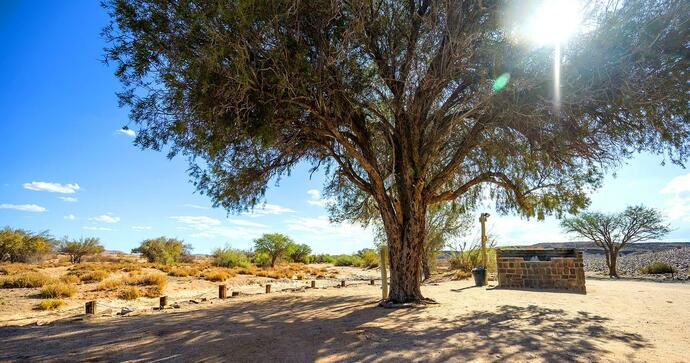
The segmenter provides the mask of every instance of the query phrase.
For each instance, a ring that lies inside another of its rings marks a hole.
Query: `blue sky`
[[[96,1],[41,2],[8,0],[0,2],[0,39],[3,49],[0,58],[0,136],[0,225],[37,230],[50,230],[54,236],[98,236],[108,249],[129,250],[146,238],[164,235],[182,238],[193,245],[195,253],[205,253],[227,243],[239,248],[250,248],[252,239],[266,232],[283,232],[299,242],[310,244],[315,252],[337,253],[354,251],[373,245],[370,232],[351,224],[330,225],[318,194],[324,179],[316,174],[309,180],[306,166],[300,167],[267,194],[267,205],[251,214],[228,216],[224,210],[210,208],[210,199],[195,192],[186,172],[186,160],[180,159],[168,160],[164,154],[138,148],[132,145],[133,137],[118,130],[127,122],[127,111],[117,107],[115,93],[120,87],[110,68],[100,62],[104,45],[99,35],[108,18]],[[617,211],[628,205],[641,203],[662,209],[674,229],[668,240],[690,241],[690,172],[674,165],[661,166],[661,157],[639,154],[617,172],[617,177],[609,176],[603,188],[592,195],[592,210]],[[490,217],[489,230],[498,236],[501,245],[569,240],[560,231],[557,220],[525,221],[513,216],[494,216]],[[468,238],[476,237],[476,231],[471,231]]]

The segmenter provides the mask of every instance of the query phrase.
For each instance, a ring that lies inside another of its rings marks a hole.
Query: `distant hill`
[[[690,242],[650,242],[646,243],[637,243],[626,245],[621,252],[622,255],[637,253],[651,252],[677,248],[690,247]],[[597,246],[592,242],[550,242],[545,243],[537,243],[528,247],[551,248],[575,248],[583,251],[588,254],[603,254],[603,249]]]

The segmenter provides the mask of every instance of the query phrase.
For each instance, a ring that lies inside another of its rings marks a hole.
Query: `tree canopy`
[[[59,252],[69,255],[71,263],[80,263],[82,258],[87,255],[102,253],[105,249],[100,242],[100,239],[93,237],[89,237],[87,238],[81,238],[78,240],[69,240],[68,238],[64,238],[59,245]]]
[[[359,206],[370,203],[381,215],[390,249],[392,301],[421,301],[418,280],[427,206],[453,199],[470,210],[486,192],[495,202],[497,210],[539,217],[577,211],[588,205],[587,191],[599,186],[604,173],[635,151],[662,153],[672,162],[682,163],[690,153],[688,111],[688,48],[690,3],[683,0],[628,0],[614,6],[593,2],[586,15],[589,29],[562,46],[560,107],[553,107],[553,49],[531,46],[515,38],[507,1],[404,0],[297,1],[107,0],[106,6],[113,20],[103,33],[109,42],[105,60],[113,62],[124,89],[119,95],[122,103],[130,108],[130,118],[140,126],[136,141],[140,146],[188,156],[196,188],[212,197],[216,205],[240,212],[262,201],[269,182],[289,173],[301,161],[327,173],[327,193],[335,199],[334,216],[346,218]]]

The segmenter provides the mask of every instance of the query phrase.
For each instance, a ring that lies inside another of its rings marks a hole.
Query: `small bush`
[[[378,267],[380,260],[379,254],[373,249],[367,248],[368,249],[363,249],[358,252],[357,256],[361,258],[362,261],[360,265],[357,266],[361,267],[370,268],[374,268]]]
[[[255,252],[254,255],[252,262],[257,266],[260,267],[267,267],[271,265],[271,259],[268,253],[262,252]]]
[[[104,280],[109,276],[109,272],[105,270],[95,270],[80,275],[79,278],[80,278],[82,282],[88,283],[95,282],[99,282]]]
[[[318,255],[310,256],[310,263],[324,263],[335,264],[336,260],[337,259],[333,256],[326,254],[322,254]]]
[[[65,239],[60,243],[59,252],[68,255],[71,263],[80,263],[84,256],[102,253],[105,249],[101,244],[99,238],[88,237],[90,238],[82,238],[79,240],[69,240]]]
[[[309,263],[310,259],[310,255],[312,251],[310,246],[306,244],[299,244],[291,243],[288,247],[287,253],[289,258],[292,262],[301,263]]]
[[[0,262],[4,261],[13,262],[33,262],[42,260],[54,249],[55,241],[47,232],[35,233],[26,230],[18,229],[14,229],[6,227],[0,230]]]
[[[49,277],[39,272],[27,272],[5,277],[0,280],[0,285],[4,288],[32,288],[41,287],[47,284],[53,280]]]
[[[144,289],[143,296],[151,298],[159,297],[163,295],[163,287],[157,286],[149,286]]]
[[[197,276],[199,274],[199,270],[197,268],[189,266],[171,266],[171,268],[166,271],[170,276],[179,277]]]
[[[121,279],[109,279],[103,281],[97,285],[96,290],[101,291],[107,291],[114,290],[118,288],[124,284],[124,281]]]
[[[70,284],[77,284],[81,282],[81,280],[78,275],[72,274],[67,274],[60,277],[60,281]]]
[[[640,270],[644,274],[660,274],[675,273],[676,271],[674,267],[666,263],[662,262],[655,262],[644,267]]]
[[[151,262],[155,262],[165,264],[170,264],[183,261],[189,257],[191,246],[178,239],[163,237],[158,237],[160,238],[144,240],[140,245],[140,246],[132,250],[132,253],[140,253]]]
[[[37,310],[53,310],[61,308],[65,303],[62,299],[48,298],[50,299],[43,299],[36,307]]]
[[[118,298],[124,300],[134,300],[140,297],[140,292],[138,288],[134,287],[128,287],[120,292],[118,295]]]
[[[40,290],[39,295],[44,298],[51,298],[70,297],[74,295],[77,291],[76,287],[61,282],[57,282],[46,285]]]
[[[341,255],[336,257],[336,260],[334,264],[336,266],[361,266],[363,263],[362,259],[358,256],[354,255]]]
[[[242,251],[225,247],[227,248],[220,248],[213,251],[214,263],[217,266],[231,268],[238,267],[247,268],[250,266],[250,262],[246,254]]]

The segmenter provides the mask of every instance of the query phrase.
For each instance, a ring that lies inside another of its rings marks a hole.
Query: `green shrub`
[[[363,262],[361,258],[359,256],[355,255],[340,255],[336,257],[334,265],[337,266],[362,266]]]
[[[32,288],[41,287],[53,280],[49,277],[39,272],[25,272],[14,275],[3,277],[0,281],[0,285],[4,288]]]
[[[362,261],[358,266],[362,267],[371,268],[375,268],[379,266],[380,261],[380,257],[378,253],[373,249],[367,248],[368,249],[363,249],[358,252],[357,255]]]
[[[267,267],[271,266],[271,258],[268,253],[262,252],[255,252],[252,261],[256,266],[261,267]]]
[[[186,244],[182,241],[174,238],[161,237],[154,239],[143,240],[139,247],[132,250],[132,253],[140,253],[150,262],[155,262],[163,264],[172,264],[172,263],[184,261],[190,257],[191,246]]]
[[[312,251],[310,246],[306,244],[294,244],[294,243],[289,246],[288,251],[288,256],[292,262],[303,263],[309,263],[309,258]]]
[[[320,254],[318,255],[310,256],[310,263],[324,263],[335,264],[336,260],[334,256],[326,254]]]
[[[76,287],[61,282],[57,282],[46,285],[40,290],[39,295],[44,298],[54,298],[69,297],[73,296],[76,292]]]
[[[13,229],[9,227],[5,227],[0,232],[0,262],[4,261],[13,262],[30,262],[43,259],[48,253],[52,252],[55,244],[54,240],[47,232],[35,233],[20,229]]]
[[[48,299],[43,299],[36,307],[37,310],[52,310],[61,308],[65,303],[62,299],[58,299],[50,298]]]
[[[213,251],[214,263],[216,266],[232,268],[237,267],[249,268],[250,262],[245,252],[227,247],[225,248],[220,248]]]
[[[660,274],[675,273],[676,271],[674,267],[666,263],[662,262],[655,262],[644,267],[640,270],[644,274]]]
[[[92,255],[101,253],[105,250],[98,238],[88,237],[90,238],[82,238],[78,240],[70,240],[64,239],[60,244],[58,252],[69,255],[71,263],[80,263],[82,258],[87,255]]]

